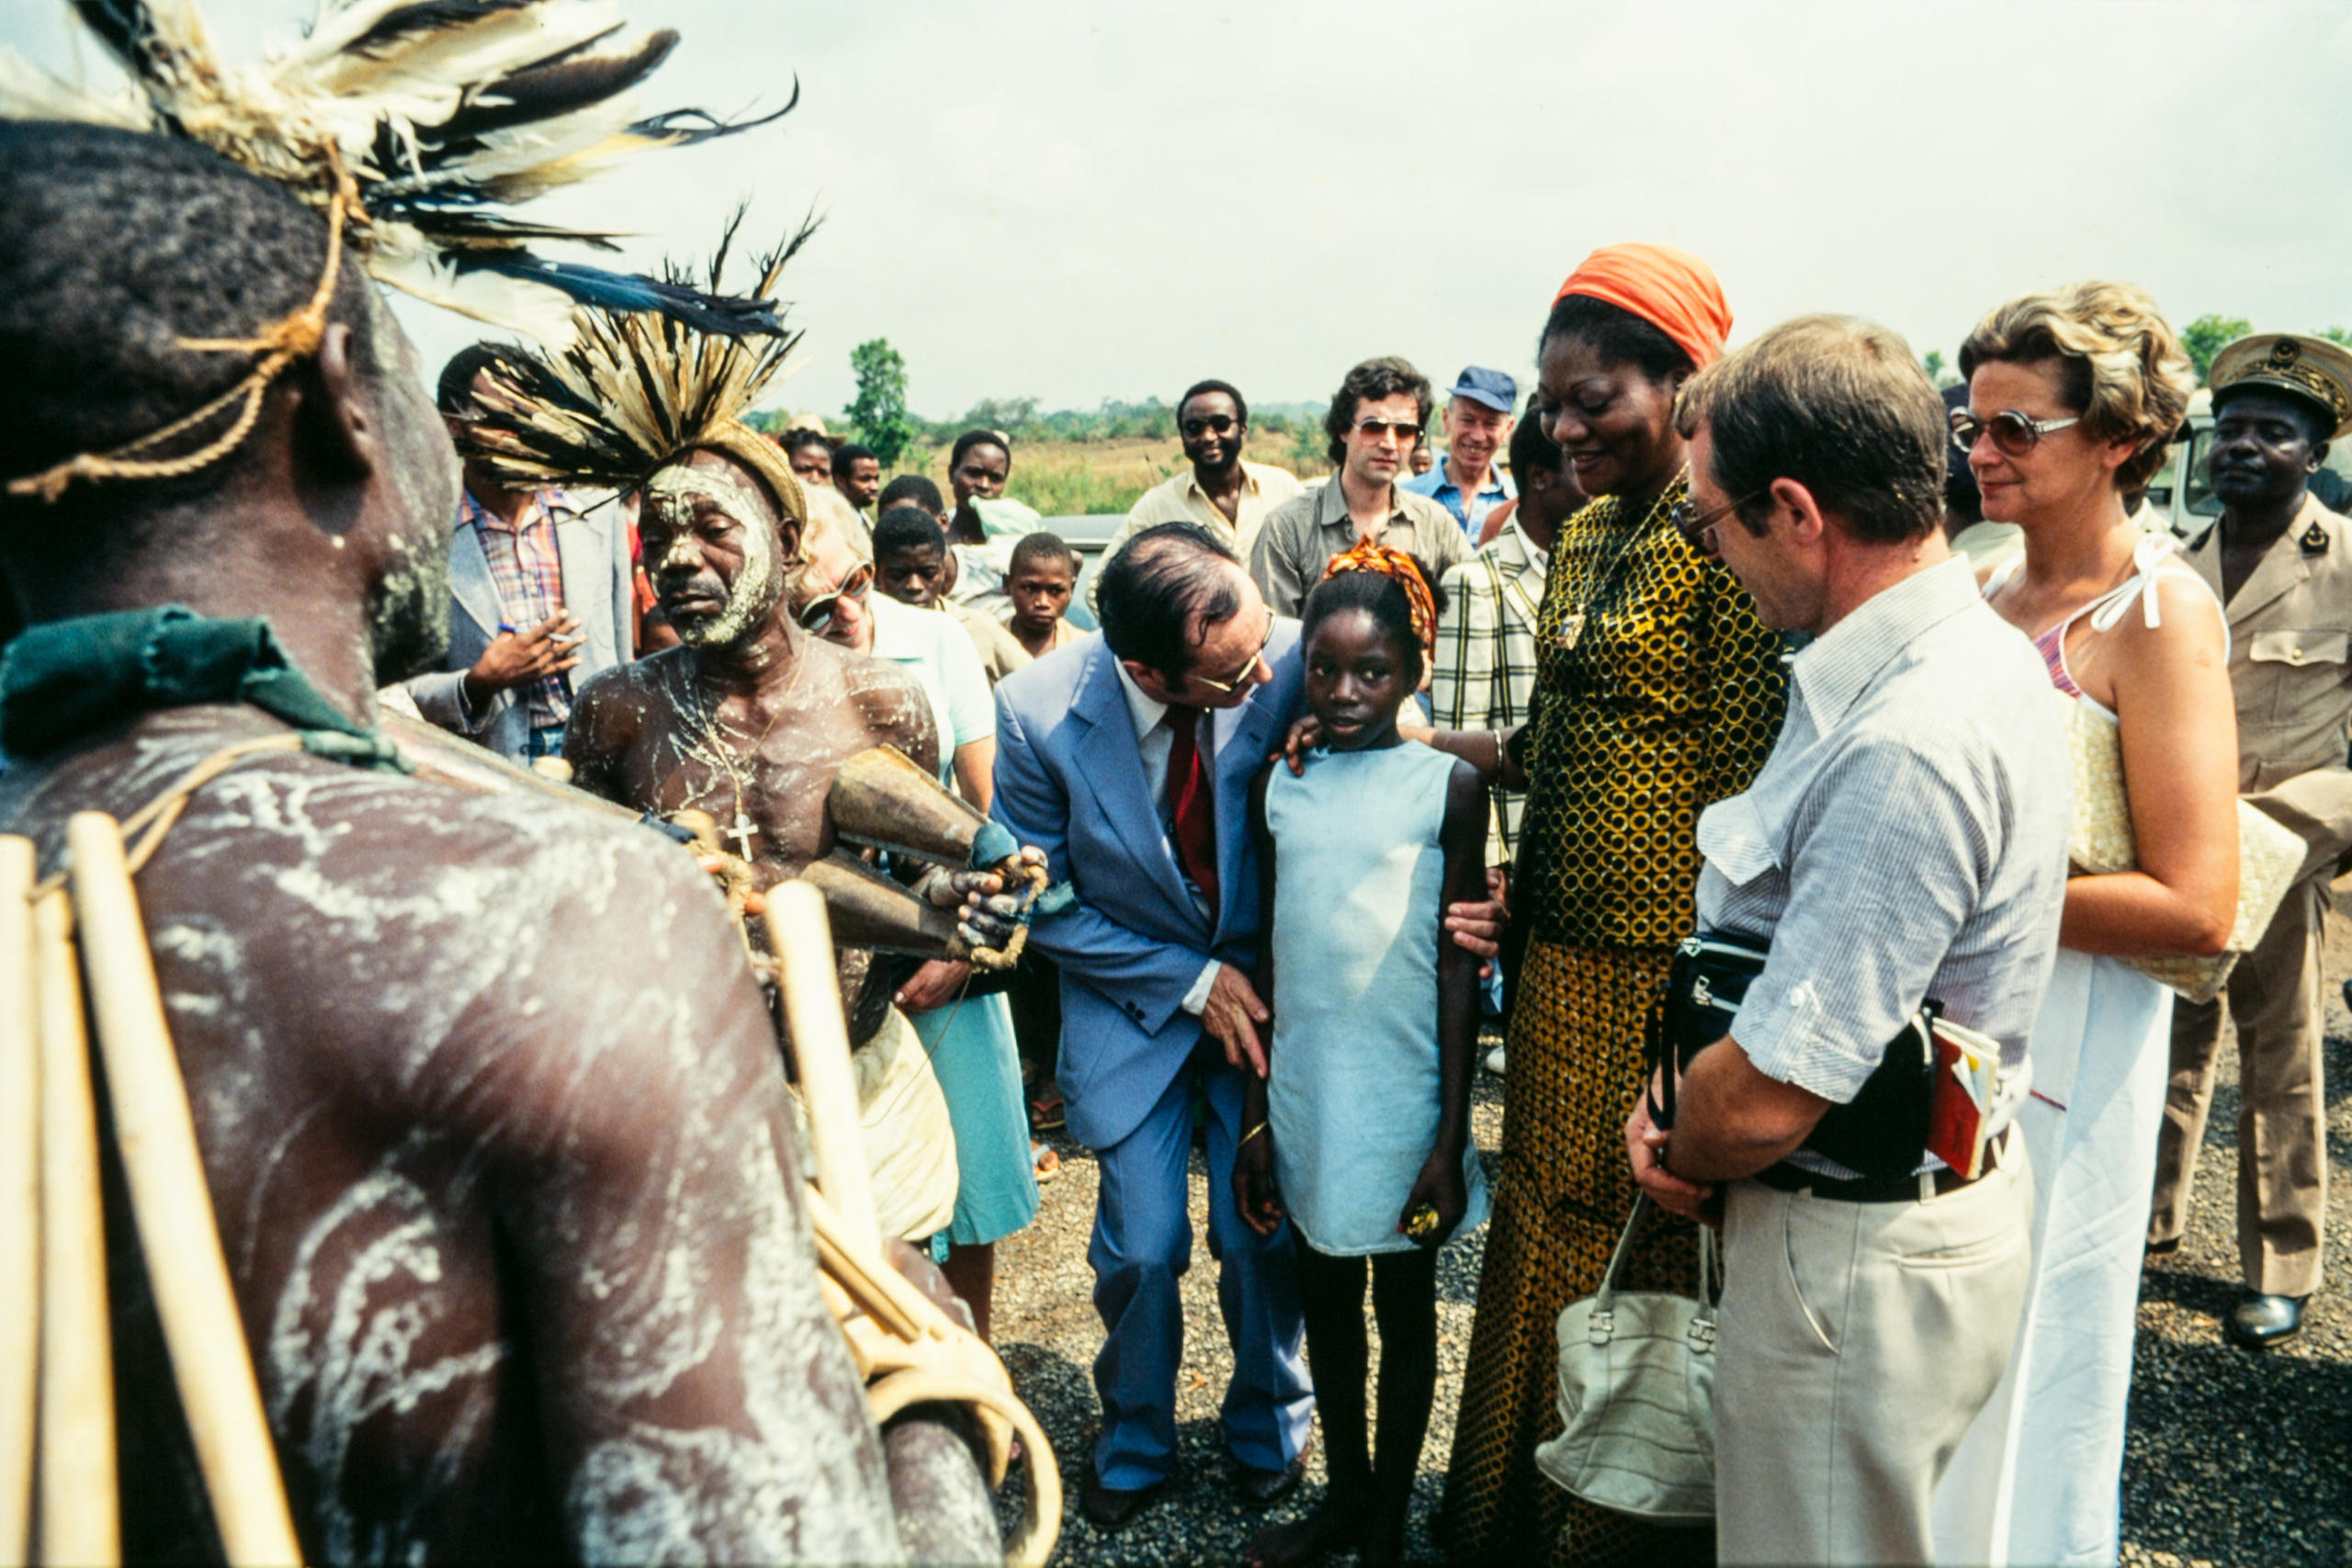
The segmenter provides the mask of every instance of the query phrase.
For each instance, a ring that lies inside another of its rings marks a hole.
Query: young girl
[[[1327,1450],[1328,1495],[1306,1519],[1259,1532],[1248,1561],[1272,1568],[1354,1545],[1365,1563],[1397,1562],[1436,1381],[1436,1249],[1461,1226],[1484,1221],[1487,1198],[1469,1129],[1469,1095],[1478,1010],[1478,958],[1443,937],[1440,919],[1447,903],[1483,897],[1487,792],[1473,766],[1398,735],[1397,712],[1420,684],[1436,614],[1428,587],[1409,557],[1373,545],[1351,553],[1309,596],[1304,608],[1305,691],[1321,738],[1302,776],[1275,762],[1256,783],[1252,809],[1271,933],[1258,981],[1273,1011],[1267,1079],[1250,1084],[1234,1179],[1238,1206],[1253,1228],[1269,1235],[1288,1216],[1294,1227],[1297,1280]],[[1383,1353],[1376,1464],[1367,1423],[1366,1257]]]

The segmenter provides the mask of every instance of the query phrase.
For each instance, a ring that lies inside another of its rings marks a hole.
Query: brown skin
[[[975,498],[992,500],[1003,496],[1012,463],[1009,451],[1001,446],[984,442],[974,445],[948,476],[955,506],[947,525],[950,543],[985,543],[986,529],[971,502]]]
[[[948,557],[944,549],[927,547],[908,547],[889,552],[876,562],[876,587],[890,597],[913,608],[931,608],[938,604],[943,592]]]
[[[1671,417],[1674,400],[1687,376],[1679,371],[1657,381],[1636,364],[1610,362],[1581,338],[1557,333],[1543,343],[1535,412],[1548,435],[1561,447],[1580,489],[1590,497],[1623,496],[1629,515],[1642,517],[1684,466],[1687,452]]]
[[[542,677],[569,671],[579,665],[579,621],[560,607],[552,616],[530,627],[502,629],[463,679],[466,702],[477,709],[500,692],[530,684]],[[504,489],[478,463],[468,459],[462,468],[465,490],[486,511],[508,525],[515,524],[532,499],[529,493]],[[454,440],[463,441],[463,422],[443,415],[443,423]],[[490,390],[486,377],[478,374],[473,384],[478,396]]]
[[[854,508],[861,512],[873,505],[881,490],[881,475],[879,460],[870,457],[858,457],[851,460],[846,472],[837,479],[836,485]]]
[[[808,441],[787,450],[787,462],[795,475],[804,486],[831,486],[831,450],[823,441]]]
[[[2274,545],[2285,535],[2302,507],[2311,478],[2326,460],[2328,442],[2312,438],[2314,427],[2324,428],[2309,404],[2290,394],[2259,388],[2232,392],[2217,411],[2208,468],[2215,491],[2226,508],[2220,525],[2224,601],[2232,599]]]
[[[1250,1540],[1244,1561],[1266,1568],[1289,1568],[1356,1543],[1365,1562],[1399,1562],[1427,1410],[1393,1410],[1385,1390],[1376,1464],[1361,1490],[1333,1481],[1321,1503],[1304,1519],[1261,1530]],[[1398,712],[1420,682],[1419,648],[1400,643],[1363,611],[1347,611],[1320,622],[1305,649],[1306,700],[1334,750],[1377,750],[1399,745]],[[1463,1161],[1470,1134],[1469,1101],[1479,1006],[1478,959],[1451,940],[1442,922],[1432,934],[1440,952],[1437,1020],[1442,1110],[1437,1139],[1398,1214],[1398,1232],[1424,1202],[1437,1211],[1439,1229],[1418,1244],[1433,1250],[1453,1235],[1467,1209]],[[1475,767],[1458,761],[1453,766],[1441,835],[1445,864],[1442,899],[1450,903],[1476,898],[1483,886],[1487,792]],[[1238,1147],[1232,1181],[1237,1208],[1254,1231],[1270,1235],[1285,1217],[1274,1177],[1278,1157],[1270,1128]],[[1266,789],[1277,764],[1269,762],[1253,785],[1250,816],[1259,840],[1261,896],[1271,931],[1278,897],[1277,856],[1265,817]],[[1254,1077],[1247,1082],[1243,1124],[1255,1129],[1268,1122],[1268,1086]],[[1272,942],[1263,942],[1257,982],[1265,997],[1276,994]]]
[[[696,451],[685,466],[731,480],[757,496],[764,513],[749,525],[770,530],[778,541],[765,582],[746,583],[747,525],[707,498],[696,497],[691,529],[652,505],[639,516],[640,536],[665,615],[692,641],[697,626],[714,623],[739,589],[766,602],[742,636],[719,647],[683,647],[605,672],[581,693],[565,746],[577,785],[595,795],[665,817],[690,807],[707,811],[728,830],[738,808],[738,785],[725,757],[747,774],[739,804],[754,829],[748,856],[762,890],[790,878],[836,845],[825,802],[834,772],[849,756],[878,745],[894,745],[927,772],[936,770],[938,740],[922,688],[894,664],[865,658],[802,631],[788,614],[784,576],[800,566],[800,531],[743,467],[715,452]],[[870,1039],[890,1000],[887,978],[865,950],[844,948],[839,953],[840,977],[855,1040]],[[959,902],[978,881],[964,877],[934,895],[943,903]],[[741,853],[741,840],[727,839],[729,852]]]
[[[1184,455],[1193,465],[1195,482],[1229,522],[1237,521],[1240,495],[1246,477],[1240,459],[1248,427],[1233,397],[1219,391],[1200,392],[1179,406],[1176,415]],[[1222,422],[1227,426],[1222,431],[1214,427]]]
[[[816,1291],[790,1125],[764,1013],[720,904],[689,863],[650,833],[295,753],[247,761],[198,795],[138,883],[216,1214],[307,1558],[571,1559],[608,1551],[652,1486],[679,1504],[639,1550],[710,1561],[899,1555],[891,1483],[854,1371]],[[431,662],[455,470],[400,332],[366,295],[385,374],[359,376],[343,324],[281,379],[218,493],[150,522],[103,562],[0,557],[23,613],[36,621],[179,601],[215,616],[263,615],[330,703],[370,719],[374,689]],[[0,827],[32,836],[53,865],[67,815],[94,807],[126,816],[216,747],[285,728],[254,708],[214,705],[149,715],[0,776]],[[151,1335],[124,1309],[129,1459],[178,1444]],[[128,1551],[154,1557],[198,1528],[169,1479],[129,1472]],[[917,1525],[942,1511],[933,1438],[914,1430],[891,1441],[927,1453],[900,1468]]]
[[[1017,570],[1007,579],[1006,591],[1015,609],[1008,626],[1018,642],[1034,656],[1041,657],[1048,650],[1057,626],[1067,612],[1074,589],[1075,576],[1068,561],[1049,557],[1023,559]]]

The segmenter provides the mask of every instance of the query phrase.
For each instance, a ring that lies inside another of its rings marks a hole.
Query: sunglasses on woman
[[[875,568],[870,564],[862,564],[853,571],[834,592],[809,603],[798,611],[797,618],[803,630],[820,636],[830,629],[836,616],[840,602],[845,598],[862,605],[867,597],[875,578]]]
[[[2006,410],[1981,420],[1966,411],[1954,410],[1950,418],[1954,446],[1962,454],[1972,452],[1980,438],[1989,434],[1997,452],[2014,457],[2026,456],[2037,446],[2043,435],[2079,423],[2080,416],[2038,421],[2018,410]]]

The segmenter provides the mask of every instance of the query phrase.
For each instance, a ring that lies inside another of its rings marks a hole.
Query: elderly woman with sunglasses
[[[2237,756],[2225,619],[2211,592],[2163,536],[2144,533],[2127,517],[2123,496],[2146,486],[2184,414],[2193,382],[2178,341],[2143,291],[2116,283],[2086,283],[2015,299],[1987,313],[1960,350],[1969,402],[1952,414],[1955,442],[1982,491],[1985,518],[2021,525],[2024,553],[1992,570],[1984,587],[1994,609],[2034,641],[2076,722],[2117,726],[2138,871],[2069,880],[2055,973],[2031,1036],[2032,1093],[2018,1118],[2036,1179],[2036,1258],[2019,1341],[2006,1378],[1966,1440],[1938,1495],[1938,1560],[2030,1563],[2114,1562],[2118,1551],[2119,1487],[2141,1265],[2166,1083],[2171,993],[2124,959],[2219,953],[2233,927],[2238,889]]]
[[[967,963],[933,959],[901,980],[892,999],[910,1018],[930,1057],[954,1127],[959,1186],[952,1222],[933,1246],[945,1245],[943,1271],[967,1304],[983,1338],[990,1335],[995,1242],[1025,1227],[1040,1206],[1009,1001],[1001,992],[969,996],[972,969]],[[793,596],[794,615],[803,629],[855,652],[899,664],[922,685],[938,730],[941,779],[985,813],[992,803],[996,723],[995,705],[975,648],[959,622],[940,609],[907,606],[874,590],[875,570],[841,527],[815,514],[805,541],[808,562]]]
[[[1507,736],[1450,733],[1438,739],[1528,792],[1513,881],[1515,960],[1502,1155],[1446,1494],[1449,1558],[1467,1562],[1713,1561],[1710,1532],[1655,1528],[1571,1497],[1537,1471],[1535,1448],[1557,1431],[1555,1324],[1562,1308],[1596,1290],[1639,1193],[1622,1157],[1622,1129],[1644,1082],[1644,1042],[1677,943],[1689,934],[1700,862],[1695,822],[1703,807],[1745,789],[1777,739],[1786,693],[1779,642],[1729,572],[1697,544],[1713,520],[1689,515],[1686,452],[1672,414],[1683,380],[1720,355],[1731,318],[1713,273],[1698,259],[1662,246],[1620,245],[1596,252],[1562,286],[1541,337],[1536,415],[1595,502],[1561,525],[1552,547],[1536,631],[1538,666],[1530,721]],[[1636,1237],[1620,1282],[1631,1290],[1697,1287],[1696,1231],[1689,1222],[1660,1214]]]

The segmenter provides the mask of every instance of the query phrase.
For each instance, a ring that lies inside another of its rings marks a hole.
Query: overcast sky
[[[639,164],[543,205],[555,216],[636,231],[635,258],[699,258],[737,199],[750,198],[753,230],[773,234],[814,203],[826,225],[786,279],[806,336],[803,369],[770,403],[834,412],[851,397],[850,347],[886,335],[907,357],[914,409],[944,419],[984,396],[1035,395],[1051,408],[1173,394],[1200,376],[1227,378],[1258,401],[1325,399],[1351,362],[1400,352],[1442,384],[1465,362],[1526,372],[1533,336],[1561,277],[1594,245],[1639,238],[1684,245],[1715,266],[1745,337],[1794,313],[1827,309],[1872,316],[1948,356],[1982,310],[2016,292],[2087,276],[2142,282],[2178,325],[2208,310],[2247,317],[2260,329],[2352,324],[2352,212],[2341,179],[2352,131],[2352,7],[2294,3],[1634,4],[1212,3],[1169,6],[1056,0],[922,4],[878,0],[631,0],[634,18],[680,29],[684,42],[646,89],[648,107],[775,106],[800,77],[802,107],[776,126]],[[242,56],[308,18],[308,0],[209,0],[225,50]],[[62,0],[6,0],[0,38],[55,69],[74,68]],[[430,366],[474,333],[456,317],[403,308]]]

